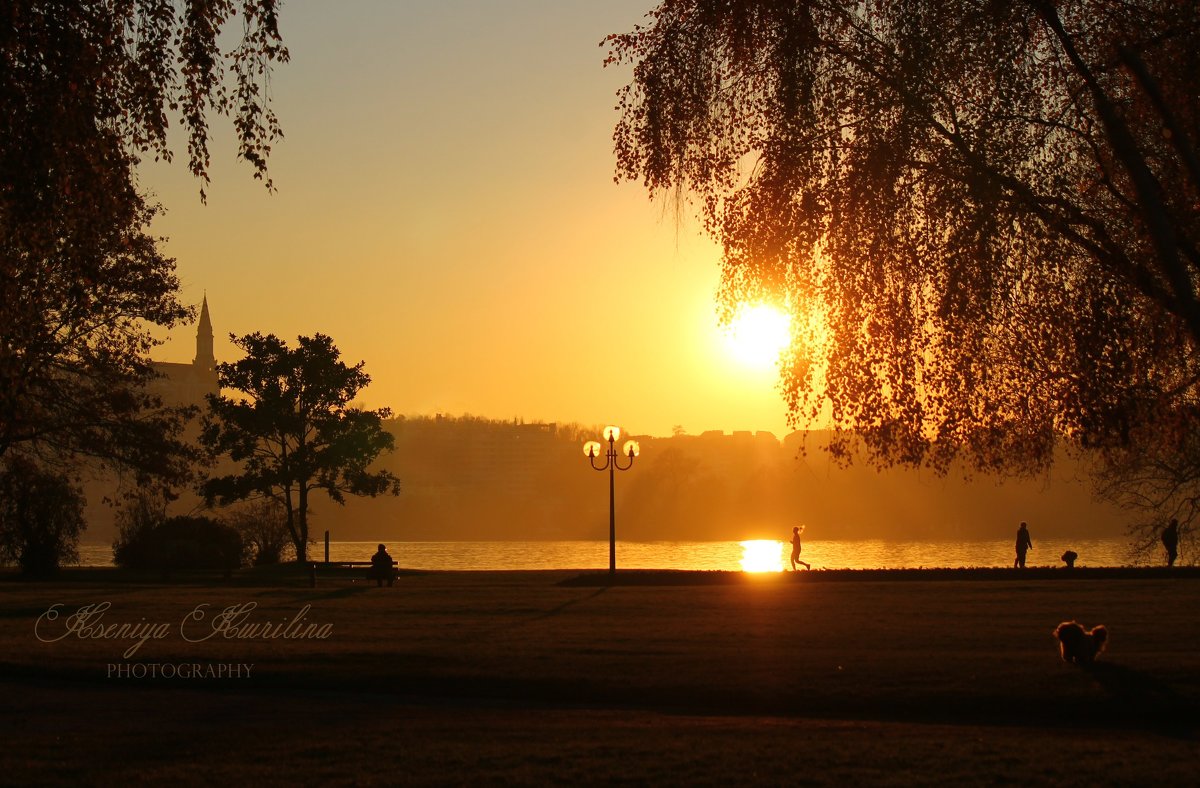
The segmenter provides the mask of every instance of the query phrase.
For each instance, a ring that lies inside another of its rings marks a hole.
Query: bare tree
[[[1197,528],[1200,524],[1200,430],[1190,424],[1188,427],[1166,429],[1166,434],[1153,439],[1144,437],[1129,446],[1111,448],[1096,456],[1094,477],[1097,495],[1131,512],[1133,518],[1128,529],[1133,539],[1132,548],[1142,556],[1165,556],[1161,538],[1164,527],[1173,519],[1178,520],[1180,552],[1184,563],[1196,564]]]

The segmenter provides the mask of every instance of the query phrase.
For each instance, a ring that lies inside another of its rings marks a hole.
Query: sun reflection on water
[[[387,542],[389,550],[405,569],[461,571],[470,570],[582,570],[608,569],[609,543],[606,539],[582,541]],[[906,568],[1012,567],[1013,550],[1011,538],[975,542],[961,541],[805,540],[804,560],[812,562],[814,570]],[[775,572],[788,569],[789,543],[771,540],[687,541],[622,542],[617,545],[619,569],[659,569],[709,571]],[[1125,537],[1089,539],[1046,537],[1036,542],[1030,557],[1035,566],[1063,566],[1058,557],[1068,548],[1079,554],[1081,567],[1152,566],[1161,559],[1158,553],[1135,553]],[[368,560],[380,540],[367,541],[331,541],[330,558],[335,561]],[[80,565],[91,567],[113,567],[112,542],[79,544]],[[318,561],[323,557],[321,545],[314,545],[309,556]]]
[[[742,556],[740,560],[741,569],[745,572],[757,573],[770,572],[784,572],[783,543],[775,540],[748,540],[739,542],[742,549]]]

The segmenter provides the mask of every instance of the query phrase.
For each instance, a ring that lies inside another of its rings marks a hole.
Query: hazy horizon
[[[860,459],[845,468],[826,451],[827,435],[817,431],[782,437],[731,433],[663,437],[639,436],[641,455],[614,481],[618,540],[632,542],[780,539],[796,524],[805,524],[810,540],[971,541],[1011,538],[1019,521],[1029,521],[1036,542],[1043,538],[1106,538],[1123,534],[1129,514],[1093,499],[1083,463],[1064,455],[1051,471],[1031,479],[963,478],[962,468],[953,468],[943,477],[926,470],[901,467],[878,469]],[[518,423],[481,418],[393,419],[384,425],[395,439],[395,451],[380,456],[373,466],[401,479],[401,495],[372,498],[349,497],[342,507],[319,495],[311,501],[310,523],[314,537],[329,528],[333,541],[549,541],[606,539],[608,531],[608,474],[594,472],[582,451],[584,441],[597,438],[585,425]],[[88,541],[103,541],[114,528],[93,506],[95,517]],[[176,506],[180,513],[200,502],[190,493]]]

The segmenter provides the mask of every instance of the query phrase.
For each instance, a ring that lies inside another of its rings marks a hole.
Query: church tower
[[[202,308],[197,327],[196,344],[196,356],[193,362],[194,366],[207,370],[214,369],[216,365],[214,350],[214,339],[207,301],[205,293],[202,304]]]
[[[167,405],[191,405],[204,407],[207,394],[219,394],[220,388],[214,349],[214,339],[211,319],[205,294],[197,326],[196,343],[196,355],[191,363],[163,362],[151,362],[157,375],[151,386]]]

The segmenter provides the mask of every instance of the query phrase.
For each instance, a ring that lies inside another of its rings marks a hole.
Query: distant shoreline
[[[378,543],[385,543],[402,567],[426,570],[606,570],[610,564],[608,540],[425,542],[385,539],[371,542],[331,541],[327,554],[323,543],[312,544],[307,552],[311,560],[359,561],[368,559]],[[1010,538],[976,542],[942,542],[862,540],[813,540],[804,544],[803,558],[817,568],[828,570],[976,569],[989,568],[1001,570],[1012,568],[1014,552]],[[779,571],[789,568],[790,546],[776,539],[709,542],[701,541],[617,542],[617,567],[669,571]],[[1102,539],[1066,541],[1047,537],[1040,539],[1029,556],[1029,567],[1064,568],[1058,557],[1069,550],[1077,553],[1076,568],[1154,568],[1165,563],[1164,558],[1151,551],[1136,551],[1126,540]],[[112,546],[79,546],[80,567],[112,567]]]
[[[991,582],[1131,580],[1200,580],[1200,566],[1154,567],[1078,567],[1073,569],[1044,567],[1031,567],[1023,570],[987,567],[870,569],[822,569],[776,572],[753,572],[722,570],[654,569],[620,569],[612,576],[607,570],[591,568],[506,569],[415,569],[400,567],[400,578],[418,578],[423,576],[520,578],[547,577],[549,584],[566,587],[645,586],[686,586],[832,583],[851,582],[932,582],[967,581]],[[309,561],[303,564],[291,563],[237,570],[228,580],[215,572],[178,572],[164,580],[159,573],[127,570],[115,567],[66,567],[53,577],[26,581],[14,567],[0,569],[0,582],[52,585],[59,583],[151,584],[180,585],[196,584],[233,587],[307,584]]]
[[[1089,567],[1069,569],[1064,568],[1032,567],[1021,570],[1005,568],[982,568],[826,569],[760,573],[752,572],[677,570],[619,570],[615,576],[603,571],[591,570],[559,583],[568,587],[594,587],[610,585],[716,585],[736,583],[784,582],[859,582],[962,581],[966,580],[1004,582],[1038,580],[1131,580],[1200,579],[1200,566],[1181,567]]]

